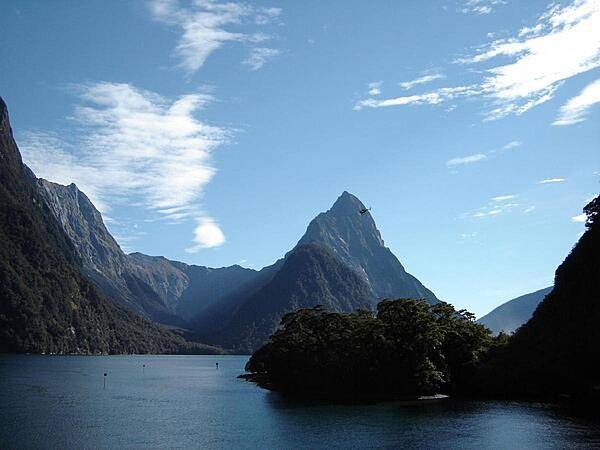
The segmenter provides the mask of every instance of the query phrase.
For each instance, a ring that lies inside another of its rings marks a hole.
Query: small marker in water
[[[146,365],[144,364],[142,366],[143,372],[144,374],[144,372]]]
[[[103,375],[103,379],[104,383],[103,384],[103,388],[106,388],[106,381],[107,373],[104,373]]]
[[[217,361],[216,366],[217,371],[219,368],[219,364]]]

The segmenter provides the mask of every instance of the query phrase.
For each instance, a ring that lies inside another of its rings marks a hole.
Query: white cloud
[[[280,54],[280,50],[272,48],[260,47],[251,50],[249,56],[243,62],[243,64],[250,66],[251,70],[258,70],[263,67],[265,63],[276,56]]]
[[[502,147],[502,150],[507,150],[511,149],[516,148],[522,145],[522,142],[517,140],[516,140],[508,143]]]
[[[451,159],[446,162],[446,165],[450,167],[453,166],[472,163],[480,161],[485,159],[488,157],[484,154],[479,153],[477,154],[470,155],[463,157],[456,157]]]
[[[195,118],[195,113],[210,101],[211,97],[205,93],[188,94],[172,100],[127,84],[100,82],[75,87],[81,101],[74,111],[72,119],[77,125],[77,135],[69,142],[41,133],[27,133],[21,146],[25,161],[37,175],[62,184],[76,183],[103,213],[116,204],[139,206],[168,220],[175,221],[190,217],[204,217],[198,205],[204,190],[216,172],[212,162],[212,152],[228,138],[228,130],[209,125]]]
[[[533,26],[523,28],[513,37],[495,40],[477,49],[472,55],[459,59],[456,63],[481,66],[474,73],[482,73],[479,82],[465,86],[448,87],[416,95],[377,100],[369,99],[359,101],[355,106],[357,110],[366,107],[398,106],[413,104],[437,104],[458,98],[475,97],[484,99],[487,104],[486,120],[497,120],[510,114],[519,115],[550,100],[565,81],[577,75],[600,67],[600,0],[574,0],[567,6],[552,4]]]
[[[548,179],[544,179],[538,182],[538,184],[542,184],[557,183],[563,182],[566,180],[563,178],[550,178]]]
[[[427,104],[434,105],[459,97],[474,95],[477,91],[473,91],[473,86],[463,86],[452,88],[441,88],[437,90],[423,94],[399,97],[382,100],[370,98],[358,101],[353,108],[359,110],[366,107],[373,108],[377,108],[394,106]]]
[[[517,195],[504,195],[506,196],[501,196],[493,197],[491,200],[495,202],[501,202],[513,199],[517,197]]]
[[[181,6],[178,0],[154,0],[151,4],[151,10],[154,18],[158,21],[177,28],[182,32],[175,50],[175,54],[180,60],[179,66],[191,74],[200,69],[211,54],[226,44],[234,42],[251,43],[263,42],[269,39],[268,35],[258,32],[247,33],[232,30],[251,23],[257,26],[263,26],[276,20],[281,15],[281,8],[256,8],[247,4],[234,2],[220,3],[210,0],[197,0],[186,7]]]
[[[517,195],[508,195],[506,196],[500,196],[492,198],[486,205],[480,208],[477,212],[473,213],[468,213],[472,216],[470,217],[479,218],[491,216],[495,216],[505,212],[510,212],[520,205],[517,203],[507,203],[506,201],[517,197]]]
[[[225,237],[218,224],[212,218],[202,218],[197,225],[194,232],[194,245],[186,250],[191,253],[194,253],[204,248],[212,248],[220,246],[225,243]]]
[[[579,214],[581,215],[573,216],[571,219],[572,221],[580,223],[585,223],[587,219],[587,215],[585,214]]]
[[[553,125],[569,125],[584,121],[587,113],[592,106],[600,102],[600,78],[585,87],[578,95],[572,98],[565,104],[561,107],[559,116]]]
[[[535,210],[535,206],[531,206],[527,208],[522,212],[526,213],[533,212],[531,211]]]
[[[379,96],[381,93],[381,87],[382,83],[380,82],[372,82],[368,84],[369,91],[368,92],[370,96]]]
[[[404,89],[408,90],[418,85],[425,84],[435,80],[442,79],[446,77],[441,74],[429,74],[431,75],[426,75],[407,82],[402,82],[398,85]]]
[[[460,10],[464,13],[487,14],[491,13],[494,7],[498,5],[506,4],[506,0],[468,0],[464,2],[462,7]]]
[[[503,211],[500,209],[494,209],[484,212],[478,212],[474,214],[473,213],[473,217],[477,218],[489,216],[492,216],[500,214]]]

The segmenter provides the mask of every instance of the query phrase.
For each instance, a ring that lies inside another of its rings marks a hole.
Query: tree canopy
[[[445,392],[457,392],[472,376],[479,358],[493,342],[488,329],[475,322],[472,314],[464,310],[456,311],[451,305],[441,302],[432,306],[422,299],[385,300],[378,304],[376,313],[360,310],[353,313],[331,313],[320,307],[299,310],[284,316],[279,330],[272,335],[269,341],[252,356],[246,367],[254,380],[266,387],[290,393],[312,394],[336,397],[409,397]]]

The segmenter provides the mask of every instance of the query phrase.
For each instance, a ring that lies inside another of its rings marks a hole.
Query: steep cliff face
[[[106,294],[128,308],[143,316],[158,322],[173,325],[184,326],[200,312],[252,277],[255,271],[236,266],[215,269],[172,261],[162,257],[154,257],[139,253],[125,254],[104,224],[101,214],[82,191],[74,185],[64,186],[30,176],[63,230],[73,245],[77,254],[81,260],[84,273],[91,280]]]
[[[366,208],[359,199],[348,192],[344,192],[337,200],[329,211],[320,214],[311,221],[305,234],[299,241],[299,245],[316,242],[328,248],[345,264],[352,269],[368,283],[373,293],[374,298],[378,300],[385,298],[424,298],[431,303],[438,302],[436,296],[417,279],[406,271],[394,254],[386,247],[378,229],[369,211],[363,212]]]
[[[107,229],[100,213],[84,193],[79,190],[75,184],[65,186],[40,179],[35,181],[39,192],[46,202],[64,232],[68,237],[81,261],[84,273],[91,280],[107,295],[116,300],[124,306],[147,318],[160,322],[176,325],[182,325],[182,321],[173,313],[152,288],[137,276],[129,259]]]
[[[133,353],[217,352],[214,348],[188,343],[182,338],[120,307],[100,292],[81,272],[82,263],[75,248],[42,195],[31,171],[24,165],[12,135],[6,106],[0,97],[0,352],[65,353]]]

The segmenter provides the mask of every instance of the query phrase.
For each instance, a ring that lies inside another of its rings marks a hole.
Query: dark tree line
[[[320,307],[300,310],[283,316],[280,328],[263,347],[252,356],[246,367],[256,381],[267,387],[293,393],[307,393],[338,397],[406,397],[444,392],[454,392],[472,376],[480,357],[493,344],[488,329],[474,322],[474,316],[464,310],[456,311],[447,302],[430,305],[424,300],[401,299],[383,301],[378,305],[376,314],[366,310],[346,314],[328,312]]]

